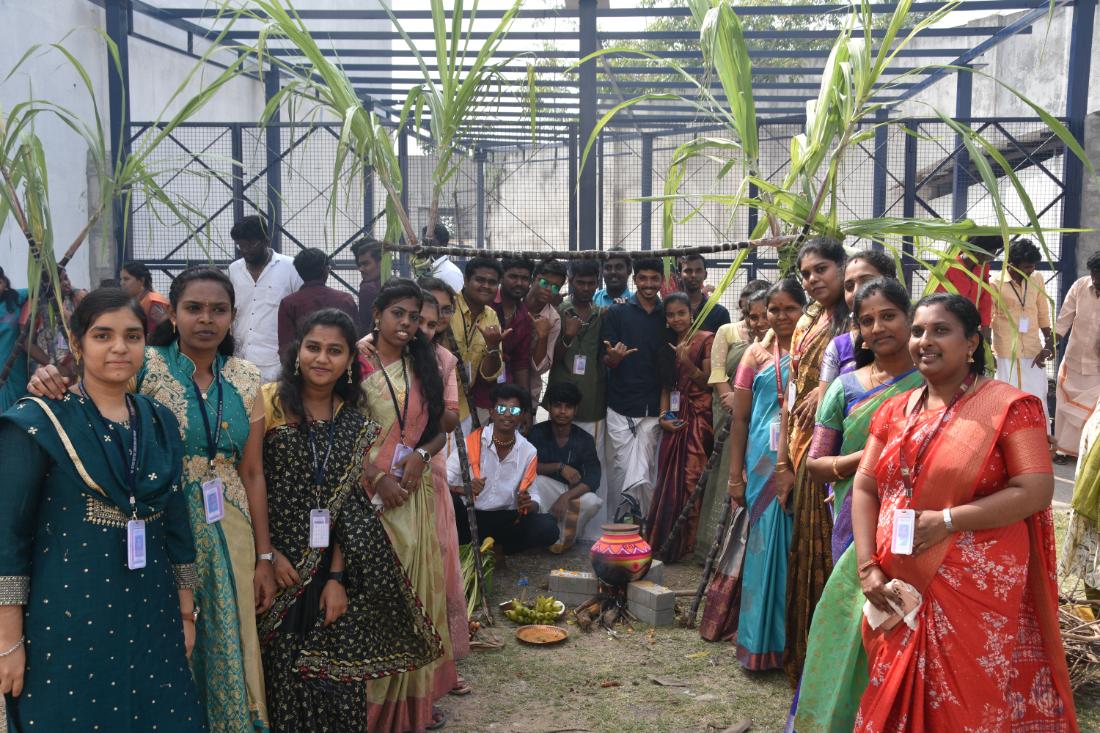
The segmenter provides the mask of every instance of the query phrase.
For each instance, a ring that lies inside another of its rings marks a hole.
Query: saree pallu
[[[890,551],[895,509],[935,510],[964,504],[1002,490],[1012,475],[1052,472],[1041,402],[1004,383],[991,380],[977,387],[959,401],[922,459],[911,499],[907,497],[899,466],[899,451],[905,451],[907,464],[913,465],[919,445],[939,426],[944,409],[922,411],[906,441],[905,412],[912,395],[900,395],[885,403],[875,417],[859,471],[875,475],[880,501],[875,554],[885,575],[911,583],[923,596],[915,630],[902,623],[889,631],[874,631],[864,622],[862,635],[870,664],[870,680],[860,704],[855,731],[1077,731],[1074,703],[1059,629],[1051,509],[1046,509],[1022,521],[994,529],[958,532],[917,555],[894,555]]]
[[[195,395],[192,379],[196,365],[173,343],[165,347],[146,347],[144,366],[137,377],[138,390],[169,408],[178,420],[184,447],[182,488],[188,507],[197,554],[198,585],[194,597],[202,612],[196,624],[196,640],[190,663],[206,708],[210,730],[216,733],[250,733],[267,730],[266,696],[256,623],[254,589],[255,543],[247,495],[237,469],[242,458],[256,407],[262,419],[261,377],[257,366],[236,357],[216,356],[213,367],[217,378],[206,390],[201,401]],[[208,524],[203,506],[202,484],[215,477],[222,481],[225,516],[217,522]],[[219,383],[222,389],[223,411],[214,468],[210,468],[203,410],[214,428]]]
[[[854,549],[849,549],[852,542],[851,509],[853,476],[834,483],[834,500],[838,505],[833,531],[832,551],[836,561],[816,609],[809,635],[807,653],[799,690],[795,726],[800,733],[852,731],[860,699],[867,684],[867,660],[861,636],[863,596],[859,581]],[[919,386],[923,380],[919,372],[913,370],[884,384],[866,391],[854,373],[841,375],[829,388],[818,410],[816,424],[810,457],[846,455],[862,450],[866,444],[871,420],[877,409],[891,397]]]
[[[715,534],[722,515],[729,472],[729,453],[723,446],[718,464],[710,476],[702,500],[693,559],[703,565],[716,539]],[[739,363],[752,342],[742,329],[743,322],[723,326],[719,331],[726,329],[726,337],[738,339],[729,343],[721,367],[727,382],[732,385]],[[712,399],[713,430],[716,437],[724,422],[731,417],[722,406],[716,390]],[[712,385],[719,366],[714,362],[719,337],[716,333],[712,350]]]
[[[658,478],[646,524],[650,528],[648,540],[655,552],[659,552],[663,547],[679,517],[688,503],[692,504],[686,521],[675,542],[661,559],[666,562],[675,562],[694,549],[702,497],[696,494],[697,485],[713,448],[711,389],[699,387],[678,364],[675,389],[680,392],[680,409],[677,416],[686,424],[676,432],[663,432],[658,457]],[[713,335],[709,332],[697,332],[692,339],[689,349],[692,364],[700,370],[709,356]]]
[[[1081,579],[1086,585],[1086,594],[1100,587],[1100,514],[1100,410],[1095,410],[1085,424],[1082,433],[1072,501],[1073,509],[1060,556],[1060,572],[1064,575],[1073,575]]]
[[[432,457],[431,467],[435,498],[436,529],[445,573],[447,616],[454,657],[456,661],[467,657],[470,650],[469,620],[459,553],[459,545],[454,510],[446,475],[446,448]],[[456,368],[457,358],[446,349],[437,345],[436,351],[444,386],[444,409],[458,413],[459,409]]]
[[[790,466],[796,477],[793,493],[793,530],[788,563],[787,584],[786,649],[784,668],[792,687],[796,687],[802,671],[809,629],[813,613],[832,567],[831,544],[832,519],[826,503],[826,488],[812,479],[806,468],[806,459],[812,437],[812,430],[799,427],[793,417],[793,408],[801,404],[819,384],[820,370],[824,353],[832,339],[830,313],[815,303],[800,320],[791,339],[792,379],[796,389],[794,405],[789,405],[788,440]]]
[[[413,671],[367,682],[368,729],[373,733],[419,733],[432,723],[432,702],[454,687],[457,679],[448,625],[444,573],[436,527],[434,482],[430,468],[425,470],[420,485],[401,507],[386,510],[382,515],[382,522],[400,561],[412,584],[414,592],[441,641],[442,655],[433,662]],[[374,466],[389,473],[396,447],[402,442],[396,406],[381,370],[372,360],[362,386],[370,416],[382,426],[382,438],[370,448],[369,457]],[[385,368],[399,405],[404,405],[407,391],[408,406],[405,433],[407,443],[415,445],[427,424],[427,408],[411,364],[405,356],[408,383],[403,379],[401,359]]]
[[[378,435],[378,426],[355,410],[338,407],[334,422],[320,421],[307,428],[287,422],[276,397],[277,383],[265,385],[265,426],[264,455],[272,544],[291,562],[300,577],[298,584],[278,591],[271,609],[258,620],[273,733],[367,731],[366,681],[403,672],[430,663],[441,654],[439,638],[413,593],[379,517],[359,483],[363,453]],[[325,627],[319,603],[332,560],[332,549],[309,547],[309,513],[318,507],[330,510],[333,546],[339,545],[344,559],[347,611],[331,625]],[[332,427],[333,443],[322,487],[315,487],[309,429],[320,442]]]

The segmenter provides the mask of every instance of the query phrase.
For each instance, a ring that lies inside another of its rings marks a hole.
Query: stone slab
[[[675,609],[675,594],[669,589],[648,580],[643,580],[630,583],[627,588],[627,596],[629,605],[632,611],[635,606],[642,606],[660,612]]]

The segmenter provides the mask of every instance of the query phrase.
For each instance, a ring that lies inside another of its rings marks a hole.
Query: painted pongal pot
[[[638,525],[632,524],[602,524],[603,535],[590,548],[590,557],[594,571],[599,580],[610,586],[624,586],[630,582],[642,579],[648,571],[652,560],[652,548],[640,535]]]

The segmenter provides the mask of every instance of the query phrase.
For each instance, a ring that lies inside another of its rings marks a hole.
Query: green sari
[[[256,623],[254,595],[255,545],[246,492],[237,471],[249,435],[254,406],[263,418],[259,368],[244,360],[218,355],[213,368],[218,378],[208,388],[200,405],[191,379],[196,365],[174,343],[165,347],[147,347],[144,366],[138,375],[137,389],[167,407],[177,419],[184,448],[182,481],[197,552],[198,584],[194,595],[201,609],[191,666],[207,711],[210,730],[221,733],[249,733],[268,730],[263,674]],[[225,515],[219,522],[207,523],[203,507],[202,484],[214,476],[223,480]],[[209,466],[206,431],[202,413],[204,409],[214,430],[219,383],[222,391],[222,421],[213,473]]]
[[[134,398],[136,422],[104,424],[89,400],[71,393],[59,401],[23,399],[0,418],[0,465],[5,470],[0,497],[0,605],[23,605],[26,646],[25,686],[19,698],[6,697],[8,728],[14,731],[83,731],[196,733],[207,730],[205,715],[185,656],[178,589],[195,587],[195,553],[184,500],[179,486],[181,448],[175,419],[167,410],[141,395]],[[127,568],[127,523],[134,511],[145,523],[147,561],[143,570]],[[127,476],[134,425],[138,427],[137,480],[132,511]]]
[[[851,525],[851,492],[854,476],[833,483],[834,519],[832,543],[833,556],[838,558],[815,611],[809,635],[807,654],[798,696],[795,726],[799,733],[852,731],[862,694],[868,683],[868,662],[861,637],[862,609],[865,600],[859,582]],[[847,455],[862,450],[866,444],[872,418],[879,407],[892,397],[920,386],[923,380],[919,372],[914,369],[884,384],[866,390],[855,373],[842,374],[830,385],[818,408],[809,457]]]

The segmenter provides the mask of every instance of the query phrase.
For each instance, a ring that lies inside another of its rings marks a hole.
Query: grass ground
[[[620,629],[614,636],[601,629],[584,635],[575,625],[567,625],[571,637],[560,645],[542,648],[522,645],[513,636],[515,625],[501,617],[492,633],[504,643],[501,650],[475,651],[459,667],[475,691],[464,698],[447,697],[441,704],[451,717],[445,730],[454,733],[715,733],[750,718],[753,731],[782,731],[792,696],[783,673],[749,674],[740,667],[729,644],[704,642],[696,631],[675,627]],[[515,582],[522,576],[528,577],[531,598],[545,587],[551,569],[587,570],[590,566],[584,549],[576,548],[565,556],[534,554],[513,557],[495,573],[493,603],[504,602],[520,592]],[[1100,731],[1100,684],[1076,696],[1081,731]],[[690,563],[666,568],[666,585],[676,590],[695,590],[702,569]],[[1059,547],[1067,524],[1066,513],[1060,510],[1056,519]]]

